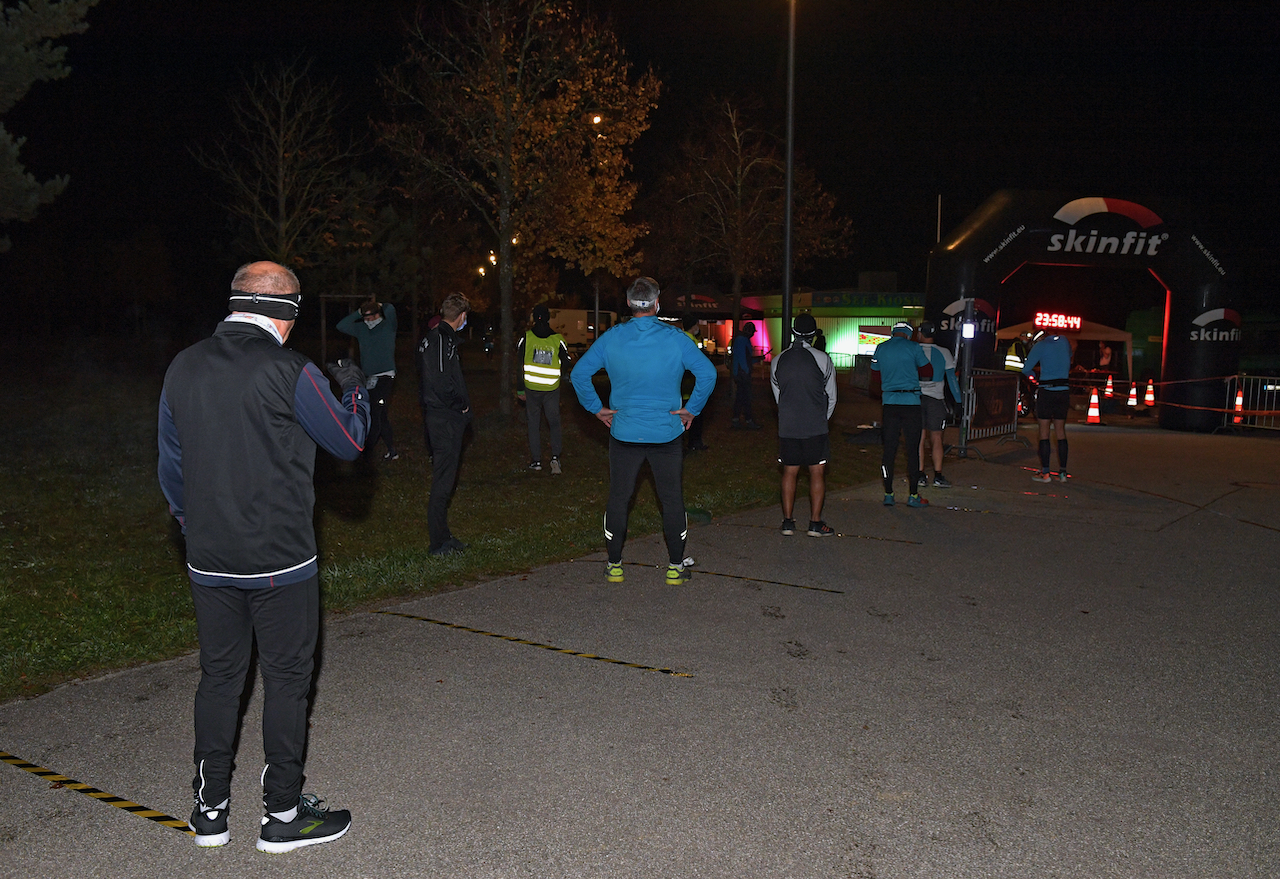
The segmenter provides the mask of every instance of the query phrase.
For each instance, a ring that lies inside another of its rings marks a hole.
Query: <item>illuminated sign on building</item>
[[[1078,316],[1046,312],[1036,312],[1033,325],[1039,329],[1053,330],[1080,331],[1082,327],[1082,319]]]

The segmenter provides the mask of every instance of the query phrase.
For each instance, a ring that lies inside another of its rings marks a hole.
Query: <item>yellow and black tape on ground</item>
[[[180,819],[113,795],[46,768],[28,762],[7,752],[0,751],[0,761],[45,779],[57,786],[82,793],[91,798],[116,807],[165,826],[182,831],[189,835],[194,835],[186,820]]]
[[[694,674],[625,661],[546,644],[510,635],[505,635],[446,621],[406,613],[387,610],[379,610],[374,612],[430,623],[472,633],[496,638],[514,643],[540,648],[563,654],[580,657],[641,670],[655,671],[669,676],[691,678]]]

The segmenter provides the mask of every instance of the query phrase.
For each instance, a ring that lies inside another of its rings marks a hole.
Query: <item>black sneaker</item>
[[[391,451],[387,451],[383,456],[383,460],[389,462],[398,461],[400,456],[397,452]]]
[[[542,465],[540,461],[534,461],[529,464],[527,469],[531,471],[540,472],[542,469]]]
[[[933,486],[939,488],[950,488],[952,485],[950,481],[945,478],[941,472],[935,473],[933,481]]]
[[[336,840],[347,832],[352,824],[350,810],[338,810],[332,811],[321,808],[322,800],[311,794],[303,794],[299,800],[297,817],[291,822],[284,822],[267,815],[263,817],[260,835],[255,847],[260,851],[271,853],[283,853],[302,847]]]
[[[227,816],[228,808],[214,809],[204,804],[197,795],[194,808],[188,823],[195,836],[195,844],[199,847],[215,847],[226,845],[230,839]]]
[[[796,524],[794,518],[787,518],[783,520],[781,528],[781,534],[785,536],[790,536],[794,535],[796,528]]]
[[[808,526],[807,535],[813,537],[827,537],[835,535],[835,531],[823,521],[811,521]]]

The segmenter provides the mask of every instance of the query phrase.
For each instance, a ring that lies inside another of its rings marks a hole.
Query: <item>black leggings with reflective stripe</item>
[[[907,405],[885,404],[882,408],[882,440],[883,444],[882,471],[884,490],[886,494],[894,493],[893,482],[895,461],[900,435],[904,442],[909,482],[909,494],[915,494],[920,473],[919,446],[922,427],[922,410],[920,405]]]
[[[653,474],[656,492],[662,515],[664,536],[671,564],[679,564],[683,561],[687,532],[687,525],[682,489],[682,475],[683,457],[682,436],[665,443],[629,443],[610,438],[610,492],[605,518],[606,545],[609,561],[620,562],[626,538],[629,508],[641,466],[647,459]]]

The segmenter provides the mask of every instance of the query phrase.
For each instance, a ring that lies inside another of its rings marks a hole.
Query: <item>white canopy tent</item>
[[[1079,340],[1124,342],[1127,364],[1127,376],[1132,382],[1133,372],[1132,359],[1133,355],[1132,334],[1123,330],[1083,320],[1080,331],[1061,331],[1061,334],[1073,339]],[[1031,321],[999,329],[996,334],[999,341],[1014,339],[1025,332],[1034,335],[1039,330]]]

